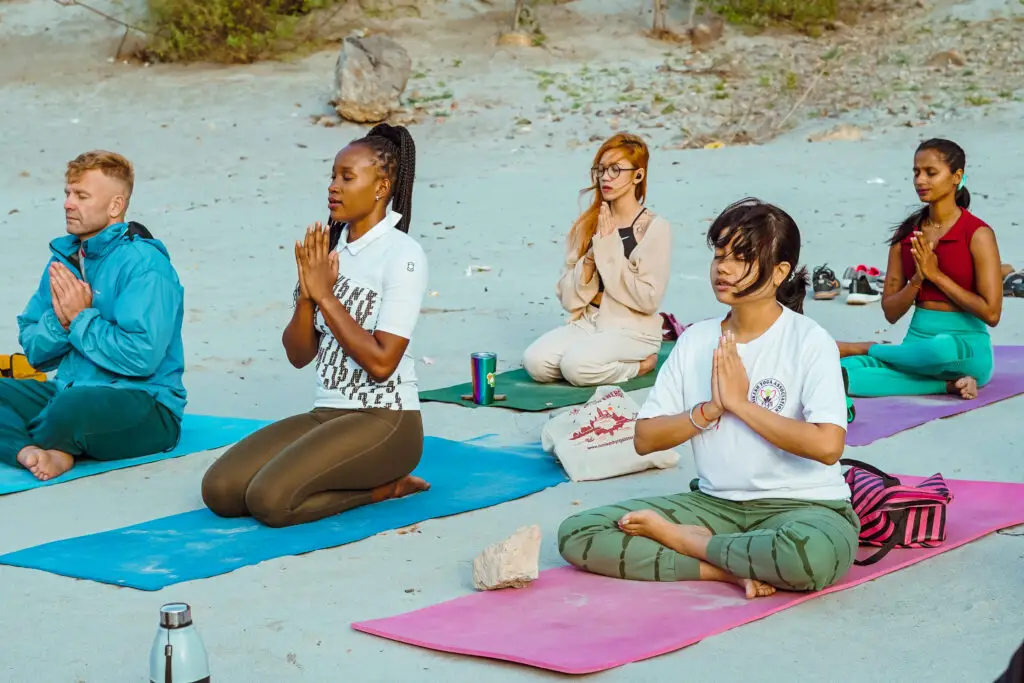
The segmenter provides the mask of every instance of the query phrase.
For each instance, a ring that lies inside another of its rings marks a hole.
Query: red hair
[[[646,197],[647,171],[649,156],[649,150],[642,137],[629,133],[617,133],[603,143],[596,153],[592,166],[596,167],[604,155],[609,151],[618,149],[623,152],[624,159],[636,168],[644,171],[642,179],[634,187],[635,196],[640,203],[644,202]],[[598,186],[600,179],[581,191],[581,196],[593,191],[594,195],[592,205],[579,216],[570,231],[570,243],[577,249],[577,256],[581,258],[589,248],[597,227],[598,215],[603,201]]]

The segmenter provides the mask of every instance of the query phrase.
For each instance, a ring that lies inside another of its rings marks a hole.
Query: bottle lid
[[[185,603],[169,603],[162,606],[160,612],[160,625],[165,628],[171,629],[182,628],[192,624],[191,611],[189,605]]]

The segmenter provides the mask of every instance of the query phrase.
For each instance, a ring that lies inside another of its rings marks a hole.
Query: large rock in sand
[[[410,77],[412,61],[406,50],[393,40],[383,35],[373,35],[365,37],[350,35],[344,39],[336,66],[335,97],[332,103],[339,115],[348,120],[361,123],[375,123],[387,119],[391,112],[400,106],[400,97]]]
[[[512,587],[520,589],[539,577],[539,557],[541,533],[538,525],[520,528],[508,538],[485,549],[473,562],[474,578],[474,586],[480,590],[492,590]]]

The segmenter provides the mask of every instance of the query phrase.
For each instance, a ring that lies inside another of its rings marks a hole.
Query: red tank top
[[[938,262],[939,269],[961,287],[969,291],[977,293],[973,259],[970,249],[971,240],[977,229],[988,226],[983,221],[963,208],[961,216],[945,235],[938,242],[934,249]],[[926,279],[915,301],[921,302],[926,301],[949,302],[948,297],[932,282]],[[904,274],[909,280],[917,271],[911,248],[911,239],[909,235],[901,243],[901,255]]]

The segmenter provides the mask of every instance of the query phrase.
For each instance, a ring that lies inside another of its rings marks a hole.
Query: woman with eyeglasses
[[[526,350],[522,364],[536,382],[546,383],[564,380],[577,387],[622,383],[654,370],[662,338],[662,320],[658,314],[670,277],[671,244],[670,224],[643,205],[646,195],[649,149],[641,137],[621,132],[604,142],[598,151],[591,171],[591,185],[580,194],[593,193],[593,203],[575,222],[568,235],[566,260],[556,289],[563,307],[569,314],[568,324],[544,334]]]

